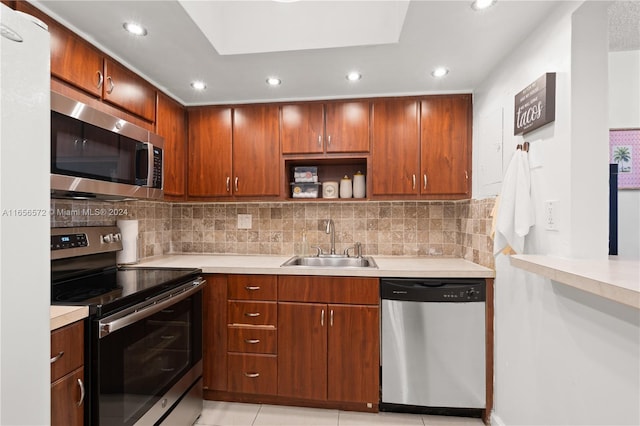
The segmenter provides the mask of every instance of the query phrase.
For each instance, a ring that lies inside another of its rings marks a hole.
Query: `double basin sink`
[[[342,255],[320,255],[318,256],[294,256],[282,264],[281,267],[322,267],[345,268],[379,268],[371,256],[356,257],[350,257]]]

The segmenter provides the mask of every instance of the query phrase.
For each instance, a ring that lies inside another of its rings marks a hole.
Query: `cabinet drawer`
[[[228,275],[228,299],[253,300],[264,300],[275,301],[277,298],[277,277],[269,275]]]
[[[72,324],[53,331],[51,334],[51,381],[53,382],[72,371],[80,367],[84,364],[84,324],[81,320]]]
[[[228,324],[262,325],[271,325],[275,326],[277,319],[277,302],[254,302],[232,301],[228,301]]]
[[[280,276],[278,280],[278,300],[291,302],[335,303],[350,304],[379,305],[379,278],[340,277],[320,276]]]
[[[228,326],[228,350],[232,352],[258,353],[269,354],[276,354],[277,344],[277,332],[275,328],[253,327],[246,327]]]
[[[258,354],[254,355],[236,354],[229,354],[228,363],[228,391],[233,392],[264,394],[277,394],[277,357],[274,355],[266,355]]]

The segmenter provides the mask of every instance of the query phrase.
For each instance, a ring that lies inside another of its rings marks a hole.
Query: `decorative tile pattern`
[[[114,225],[117,219],[138,219],[143,256],[147,257],[170,253],[221,253],[290,255],[299,249],[303,233],[306,233],[308,245],[321,247],[327,253],[330,247],[330,238],[325,232],[326,220],[332,218],[335,224],[336,251],[340,253],[357,241],[362,243],[364,253],[368,255],[433,256],[462,257],[488,267],[494,268],[491,235],[491,213],[495,199],[452,201],[314,202],[242,203],[171,203],[144,201],[112,202],[51,200],[51,226],[56,227],[103,225]],[[237,229],[237,214],[248,214],[252,216],[252,229]]]

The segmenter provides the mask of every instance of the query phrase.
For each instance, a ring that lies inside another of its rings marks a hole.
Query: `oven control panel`
[[[57,250],[75,248],[80,247],[84,247],[88,246],[87,234],[81,233],[79,234],[55,235],[51,235],[51,250]]]

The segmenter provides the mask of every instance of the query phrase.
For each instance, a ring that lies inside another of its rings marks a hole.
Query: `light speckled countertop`
[[[290,256],[248,255],[177,254],[147,258],[135,266],[142,267],[186,267],[201,268],[206,273],[253,274],[306,275],[353,276],[386,277],[415,277],[424,278],[433,277],[444,278],[448,277],[469,278],[495,278],[495,271],[491,269],[460,258],[372,256],[379,268],[345,268],[323,267],[280,267]]]
[[[510,259],[511,265],[538,274],[557,282],[577,288],[620,303],[640,309],[640,261],[622,259],[614,257],[596,260],[590,259],[569,259],[540,255],[513,255]]]
[[[88,315],[88,306],[54,306],[56,305],[50,307],[50,330],[52,331],[87,317]]]

